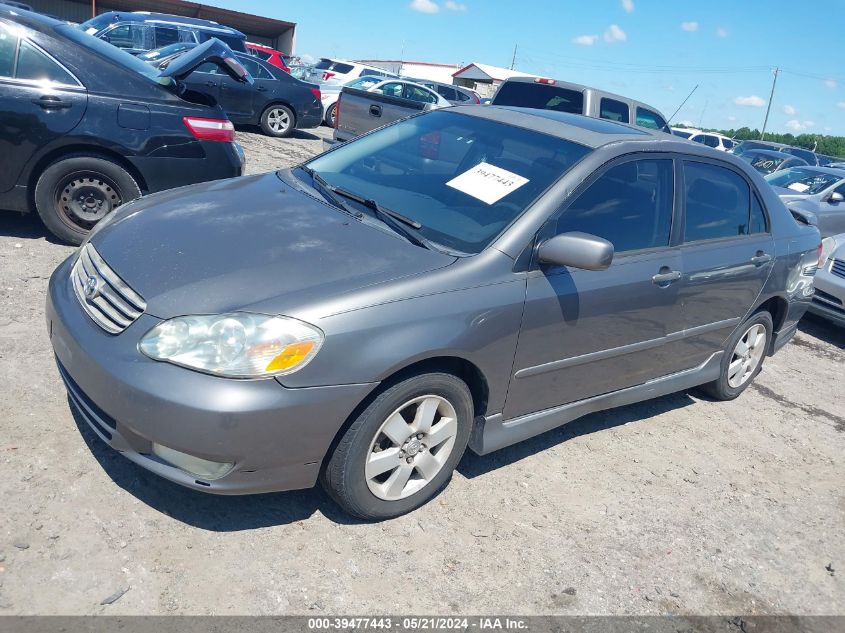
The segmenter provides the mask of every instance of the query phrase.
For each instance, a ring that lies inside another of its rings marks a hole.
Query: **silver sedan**
[[[781,199],[789,208],[812,213],[817,217],[819,232],[825,237],[845,232],[845,170],[827,167],[801,166],[779,171],[766,176],[766,180],[775,190]]]
[[[845,327],[845,232],[823,239],[821,261],[823,262],[815,277],[814,283],[816,291],[809,310],[840,325]]]

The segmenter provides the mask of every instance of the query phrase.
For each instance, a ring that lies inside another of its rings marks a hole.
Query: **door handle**
[[[212,87],[217,87],[217,83],[213,81],[207,81],[206,84],[207,86]]]
[[[261,92],[265,92],[269,89],[265,86],[259,85],[261,86],[257,86],[257,91]]]
[[[762,251],[757,251],[756,255],[751,258],[751,262],[756,266],[760,266],[771,261],[772,260],[772,256]]]
[[[371,105],[369,108],[369,112],[371,116],[376,117],[381,117],[382,113],[382,109],[381,106],[375,105]]]
[[[665,266],[660,269],[660,272],[652,277],[652,282],[658,286],[665,287],[678,280],[682,278],[682,272],[671,270]]]
[[[68,109],[72,107],[72,103],[60,99],[60,97],[44,95],[37,99],[33,99],[31,102],[46,110]]]

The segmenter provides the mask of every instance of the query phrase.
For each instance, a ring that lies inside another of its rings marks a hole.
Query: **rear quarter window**
[[[600,117],[611,120],[623,123],[629,123],[629,108],[627,104],[613,99],[606,98],[602,98],[600,102]]]

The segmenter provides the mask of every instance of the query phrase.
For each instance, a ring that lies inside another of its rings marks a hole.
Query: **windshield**
[[[79,28],[65,24],[61,24],[54,27],[58,33],[86,48],[98,55],[137,73],[160,85],[168,86],[173,83],[173,79],[160,77],[157,69],[138,58],[110,44],[88,34]]]
[[[108,14],[101,14],[86,21],[80,24],[76,27],[86,33],[93,34],[100,31],[113,22],[113,17]]]
[[[756,150],[750,150],[742,153],[742,158],[750,162],[752,166],[759,172],[763,174],[769,174],[775,172],[784,161],[786,157],[779,157]]]
[[[841,176],[834,175],[801,168],[791,168],[766,177],[767,182],[773,186],[787,188],[801,194],[812,195],[819,193],[843,179]]]
[[[355,194],[363,199],[371,199],[421,225],[419,232],[424,238],[449,250],[472,254],[480,252],[554,182],[591,150],[585,147],[563,139],[476,117],[445,111],[437,111],[407,119],[355,140],[309,162],[306,166],[316,172],[330,185]]]
[[[816,164],[816,157],[814,153],[808,150],[802,149],[800,148],[788,147],[780,151],[802,158],[812,164]]]
[[[551,85],[513,81],[509,81],[502,84],[491,102],[495,105],[508,105],[565,112],[576,114],[582,114],[584,109],[584,96],[583,92]]]

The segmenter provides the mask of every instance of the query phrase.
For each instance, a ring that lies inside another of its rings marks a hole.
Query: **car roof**
[[[0,4],[0,18],[4,18],[12,21],[22,26],[41,32],[46,32],[52,27],[63,22],[42,14],[27,11],[10,5]]]
[[[192,26],[201,29],[205,29],[211,31],[215,30],[235,35],[246,37],[243,33],[231,27],[209,20],[202,19],[163,13],[151,12],[111,11],[100,15],[110,15],[119,16],[121,22],[152,22],[171,23]]]
[[[836,168],[826,167],[811,165],[801,165],[794,168],[798,169],[799,168],[806,171],[810,171],[818,173],[828,174],[836,176],[840,178],[845,178],[845,168]]]

